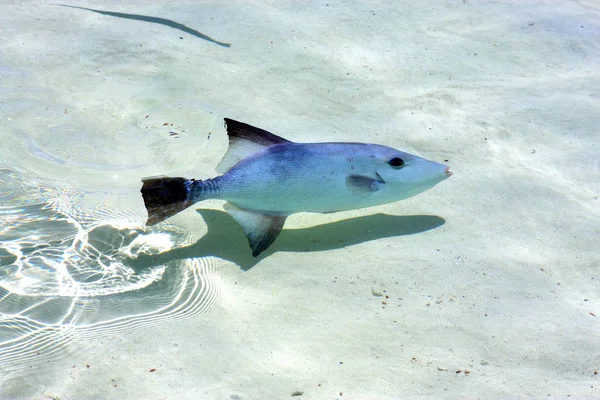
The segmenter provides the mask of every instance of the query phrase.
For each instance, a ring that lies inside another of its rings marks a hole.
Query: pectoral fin
[[[249,242],[250,247],[252,250],[252,255],[256,257],[273,243],[279,234],[285,222],[287,216],[279,216],[267,215],[256,212],[241,209],[229,203],[225,203],[224,208],[236,221],[241,227]]]
[[[346,179],[346,186],[352,191],[356,193],[362,193],[366,194],[374,192],[379,190],[384,187],[385,183],[383,179],[380,175],[376,173],[376,178],[360,175],[349,175]]]

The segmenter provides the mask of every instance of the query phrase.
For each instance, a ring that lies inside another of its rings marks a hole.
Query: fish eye
[[[400,158],[396,157],[394,158],[393,158],[387,163],[391,166],[396,169],[398,169],[402,168],[405,164],[404,160]]]

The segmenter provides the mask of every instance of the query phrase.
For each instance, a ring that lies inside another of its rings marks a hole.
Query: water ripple
[[[218,266],[214,258],[199,258],[173,261],[166,264],[131,267],[128,261],[142,255],[153,256],[191,243],[191,233],[174,225],[165,225],[159,230],[143,227],[145,215],[128,206],[138,194],[134,191],[113,193],[101,192],[87,192],[50,186],[41,183],[31,176],[0,164],[0,191],[2,198],[0,209],[0,360],[1,382],[67,357],[75,351],[96,346],[115,337],[135,330],[174,324],[183,319],[196,318],[210,310],[220,298]]]
[[[143,255],[152,259],[162,253],[188,246],[194,241],[192,233],[183,227],[166,223],[158,229],[145,227],[146,212],[139,191],[141,177],[176,169],[178,173],[210,170],[216,153],[209,146],[227,146],[221,120],[210,106],[193,103],[164,104],[164,99],[151,100],[145,92],[127,99],[127,108],[108,101],[99,103],[96,92],[89,96],[86,108],[80,105],[86,98],[85,93],[77,93],[78,103],[49,87],[32,72],[0,67],[0,125],[0,299],[0,388],[10,379],[16,389],[51,370],[48,363],[60,362],[75,352],[91,348],[120,335],[139,329],[175,324],[183,319],[199,317],[210,310],[220,298],[218,265],[212,257],[143,264],[130,262]],[[217,128],[221,129],[221,142],[215,140]]]
[[[168,286],[154,290],[148,290],[135,296],[81,297],[77,296],[71,297],[54,298],[45,296],[30,298],[13,294],[1,288],[0,313],[0,367],[7,379],[21,371],[43,366],[48,362],[67,357],[76,347],[71,344],[78,344],[79,351],[96,346],[117,336],[140,330],[173,324],[182,319],[196,318],[212,309],[220,297],[218,282],[218,267],[213,259],[188,259],[176,267],[182,270]],[[4,306],[9,303],[16,304],[31,303],[22,310],[7,313]],[[38,315],[50,311],[56,321],[41,322]]]

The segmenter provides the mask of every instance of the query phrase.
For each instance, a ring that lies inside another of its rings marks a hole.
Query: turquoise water
[[[265,399],[598,398],[600,359],[599,208],[600,8],[594,2],[576,1],[560,5],[537,2],[422,2],[413,4],[376,2],[167,3],[76,3],[71,8],[45,2],[0,3],[0,398]],[[280,237],[260,258],[252,258],[242,231],[215,200],[149,228],[140,190],[142,177],[161,175],[210,178],[228,145],[222,118],[241,120],[297,142],[338,141],[372,142],[397,148],[451,166],[454,175],[437,187],[410,200],[367,209],[325,215],[301,214],[290,217]]]

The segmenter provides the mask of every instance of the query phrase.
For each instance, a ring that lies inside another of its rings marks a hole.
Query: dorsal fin
[[[251,155],[277,144],[292,143],[292,142],[271,133],[265,130],[240,122],[231,119],[225,118],[225,126],[227,130],[229,141],[228,149],[216,169],[217,172],[222,174],[226,172],[241,160]]]

